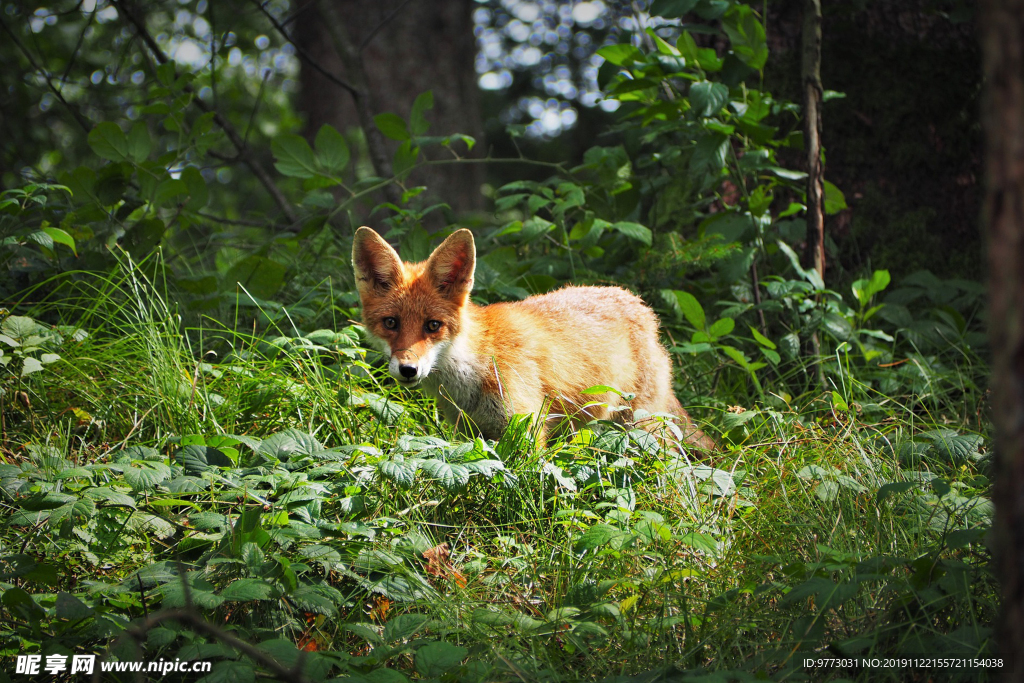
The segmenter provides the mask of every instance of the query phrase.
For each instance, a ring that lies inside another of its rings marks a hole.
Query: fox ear
[[[472,290],[475,267],[475,245],[472,233],[466,229],[460,229],[448,237],[429,257],[426,268],[433,284],[447,298],[455,300],[464,299]]]
[[[392,247],[372,229],[364,226],[357,230],[354,237],[352,260],[357,286],[361,294],[367,290],[389,290],[403,279],[403,266],[400,257]]]

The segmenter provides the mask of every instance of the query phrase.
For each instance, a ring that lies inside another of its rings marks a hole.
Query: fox
[[[498,441],[514,414],[534,414],[537,446],[544,447],[551,430],[550,422],[568,419],[574,428],[596,418],[629,423],[636,409],[672,415],[679,421],[686,443],[702,451],[714,451],[716,443],[698,428],[672,391],[672,361],[659,339],[659,321],[653,310],[637,296],[618,286],[570,286],[517,301],[477,305],[471,301],[477,251],[471,230],[456,229],[423,262],[408,263],[373,229],[363,226],[354,235],[352,263],[362,309],[363,324],[372,343],[389,357],[388,373],[401,387],[421,387],[434,397],[445,420],[459,428]],[[584,394],[585,389],[602,385],[635,396],[628,402],[620,393]],[[642,425],[651,432],[659,426],[659,420],[647,419]]]

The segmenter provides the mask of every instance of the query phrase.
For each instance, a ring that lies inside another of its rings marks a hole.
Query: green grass
[[[87,336],[7,317],[4,335],[25,334],[5,350],[0,545],[0,633],[5,661],[17,654],[92,653],[119,659],[212,659],[215,681],[298,667],[308,680],[397,681],[687,680],[718,671],[719,680],[924,680],[922,671],[804,668],[808,656],[986,655],[998,599],[983,538],[991,520],[984,439],[973,433],[955,379],[925,384],[926,394],[882,395],[851,367],[839,368],[848,411],[813,396],[757,403],[745,396],[721,397],[722,404],[746,404],[711,421],[722,452],[699,459],[635,432],[600,424],[535,452],[521,423],[496,444],[462,440],[440,421],[432,403],[386,382],[352,327],[314,332],[184,324],[156,287],[131,268],[105,279],[78,279],[60,307],[40,304],[28,312],[51,323],[64,316]],[[59,354],[23,377],[25,358]],[[985,672],[961,668],[951,677],[979,681]]]

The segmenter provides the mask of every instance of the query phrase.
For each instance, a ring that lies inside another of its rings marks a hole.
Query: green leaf
[[[394,459],[382,461],[377,464],[378,470],[383,477],[400,485],[405,486],[411,486],[415,479],[415,474],[417,467],[418,461],[414,459],[406,460],[402,455],[395,455]]]
[[[733,318],[729,317],[723,317],[713,323],[708,330],[711,336],[716,339],[732,332],[735,327],[735,322]]]
[[[409,126],[412,135],[422,135],[428,131],[430,125],[424,116],[424,112],[433,108],[434,104],[432,91],[429,90],[418,95],[413,104],[410,115]]]
[[[416,650],[415,661],[416,670],[423,676],[436,679],[460,666],[462,661],[468,656],[469,651],[466,647],[457,646],[444,642],[432,642]]]
[[[374,116],[374,122],[378,129],[386,136],[391,139],[398,141],[407,141],[411,137],[404,120],[399,116],[393,113],[388,112]]]
[[[411,140],[406,140],[399,146],[394,155],[392,164],[394,173],[396,177],[400,177],[414,167],[418,159],[420,148],[413,144]]]
[[[950,437],[941,437],[932,439],[935,452],[945,460],[954,465],[959,466],[978,453],[983,444],[983,437],[976,435],[958,435]]]
[[[827,215],[834,215],[848,208],[844,195],[840,189],[826,179],[823,183],[824,187],[824,210]]]
[[[704,330],[706,325],[706,318],[705,313],[702,307],[695,297],[687,292],[674,290],[675,295],[682,313],[690,324],[698,330]]]
[[[650,229],[640,224],[626,221],[620,221],[611,225],[611,229],[615,230],[634,240],[638,241],[649,247],[652,245],[652,233]]]
[[[174,459],[183,466],[186,474],[197,475],[214,467],[233,467],[235,463],[225,454],[218,449],[203,445],[188,445],[178,449],[174,453]]]
[[[425,459],[420,463],[420,467],[429,477],[438,481],[446,490],[455,491],[463,489],[469,481],[471,471],[463,465],[450,463],[441,460],[431,459]]]
[[[719,112],[729,99],[729,88],[723,84],[706,81],[699,81],[692,85],[689,92],[689,99],[695,112],[698,116],[705,117],[713,116]]]
[[[43,364],[37,359],[33,357],[25,357],[22,366],[22,370],[19,376],[24,377],[30,374],[43,370]]]
[[[270,299],[282,286],[287,268],[283,265],[266,257],[255,255],[250,255],[237,263],[229,269],[225,276],[226,282],[233,288],[236,282],[243,287],[249,293],[261,299]]]
[[[854,293],[862,305],[867,305],[868,301],[875,295],[885,290],[891,282],[891,277],[888,270],[875,270],[869,280],[859,280],[854,283]]]
[[[112,161],[123,161],[129,157],[129,142],[120,127],[111,122],[101,122],[90,132],[87,138],[88,143],[95,153],[102,158]]]
[[[154,207],[162,207],[175,198],[188,195],[188,187],[183,180],[168,177],[159,184],[156,188],[152,200]]]
[[[346,167],[350,159],[350,151],[344,136],[332,126],[326,124],[321,127],[316,136],[314,143],[317,158],[322,166],[330,173],[338,173]]]
[[[768,53],[765,28],[749,5],[737,4],[724,16],[722,27],[730,40],[733,53],[744,63],[753,69],[760,71],[767,61]]]
[[[16,340],[24,341],[29,337],[33,335],[42,334],[48,331],[48,328],[40,324],[30,317],[11,315],[3,320],[0,324],[0,331]]]
[[[39,621],[46,617],[46,611],[34,602],[30,594],[20,587],[12,587],[6,589],[0,597],[0,602],[13,614],[21,617],[34,625],[34,630],[38,631]]]
[[[142,163],[148,159],[151,149],[151,140],[149,131],[144,122],[137,122],[132,127],[127,138],[127,152],[131,159],[138,163]]]
[[[396,425],[405,411],[404,406],[390,397],[381,397],[375,394],[364,394],[361,397],[365,405],[381,420],[388,425]]]
[[[621,396],[627,396],[623,392],[616,388],[606,385],[594,385],[583,390],[579,393],[586,395],[596,395],[608,393],[612,393]]]
[[[836,501],[840,492],[840,485],[833,479],[823,481],[816,486],[813,492],[819,499],[826,503]]]
[[[184,184],[190,199],[185,205],[188,210],[193,211],[197,211],[205,207],[208,201],[208,188],[206,182],[198,168],[192,166],[188,166],[181,171],[180,179]]]
[[[264,579],[244,578],[231,582],[221,593],[221,597],[226,601],[244,601],[269,600],[278,597],[279,593],[273,585]]]
[[[647,34],[653,41],[659,54],[671,57],[680,57],[681,54],[677,48],[660,37],[651,27],[645,30]]]
[[[840,341],[848,341],[853,333],[853,327],[847,319],[835,312],[829,311],[824,316],[822,320],[822,328],[830,334],[831,336]]]
[[[895,482],[888,483],[880,487],[876,496],[876,502],[880,503],[890,496],[911,490],[919,485],[915,482]]]
[[[257,446],[257,453],[266,454],[283,461],[293,459],[297,456],[309,456],[324,449],[321,443],[314,437],[305,432],[292,428],[276,433],[265,439]]]
[[[596,52],[607,61],[618,66],[627,66],[633,64],[634,62],[643,60],[643,53],[637,48],[629,44],[617,43],[619,44],[610,45],[603,47]]]
[[[577,542],[577,547],[588,550],[592,550],[607,544],[628,534],[613,526],[603,523],[599,523],[592,526],[582,534]]]
[[[134,491],[152,490],[171,476],[171,469],[162,462],[152,461],[133,461],[129,466],[125,467],[123,473],[125,480]]]
[[[55,605],[55,614],[57,618],[72,621],[77,621],[88,617],[95,613],[93,609],[84,603],[78,598],[68,593],[62,591],[57,594]]]
[[[343,626],[344,630],[348,631],[361,638],[369,644],[378,645],[384,644],[384,640],[371,625],[359,623],[348,623]]]
[[[776,349],[776,345],[769,339],[763,335],[757,330],[752,326],[750,326],[751,333],[756,341],[762,346],[772,350]]]
[[[849,407],[847,403],[839,393],[835,391],[831,392],[832,403],[834,407],[838,410],[843,411],[848,411]]]
[[[47,234],[40,230],[31,232],[27,236],[27,240],[35,243],[42,247],[51,253],[54,249],[54,244],[52,238]],[[17,238],[10,237],[4,240],[4,244],[9,243]]]
[[[683,16],[692,10],[699,0],[654,0],[649,11],[652,15],[661,16],[667,18],[675,18]]]
[[[722,345],[721,349],[728,357],[745,369],[749,369],[751,365],[742,352],[734,347],[726,345]]]
[[[317,173],[316,163],[313,151],[309,144],[303,137],[292,134],[277,135],[272,141],[271,148],[276,160],[275,167],[282,174],[290,177],[311,178]]]
[[[721,133],[711,133],[699,138],[690,159],[690,170],[696,173],[705,173],[716,174],[724,167],[728,149],[728,136]]]
[[[813,285],[817,290],[824,290],[824,282],[819,273],[813,268],[805,270],[800,263],[800,259],[792,248],[782,240],[775,242],[780,249],[785,254],[796,271],[805,279]]]
[[[383,630],[382,637],[384,642],[390,644],[398,643],[400,641],[407,640],[420,631],[424,629],[430,620],[428,616],[421,614],[410,613],[400,615],[388,621]]]

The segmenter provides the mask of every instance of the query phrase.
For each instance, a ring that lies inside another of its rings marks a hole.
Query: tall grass
[[[997,600],[983,537],[990,519],[985,448],[954,398],[976,381],[966,372],[958,388],[929,386],[925,396],[884,396],[845,366],[839,389],[851,406],[844,410],[815,398],[757,401],[741,395],[720,398],[724,405],[747,405],[715,419],[721,451],[703,458],[613,425],[598,424],[534,450],[524,421],[495,444],[467,441],[439,422],[433,404],[386,381],[353,328],[315,331],[184,323],[160,284],[144,274],[160,269],[127,262],[107,277],[74,277],[56,289],[63,297],[25,311],[38,320],[75,324],[89,335],[53,344],[62,359],[22,378],[15,363],[7,368],[0,488],[6,522],[0,535],[3,655],[90,651],[123,658],[215,657],[218,677],[266,666],[227,644],[223,626],[290,666],[302,661],[307,675],[371,681],[684,680],[711,671],[736,678],[902,680],[922,673],[854,666],[829,670],[804,667],[804,658],[908,654],[985,656]],[[183,609],[217,628],[154,620],[161,609]],[[981,681],[986,671],[963,668],[926,674]]]

